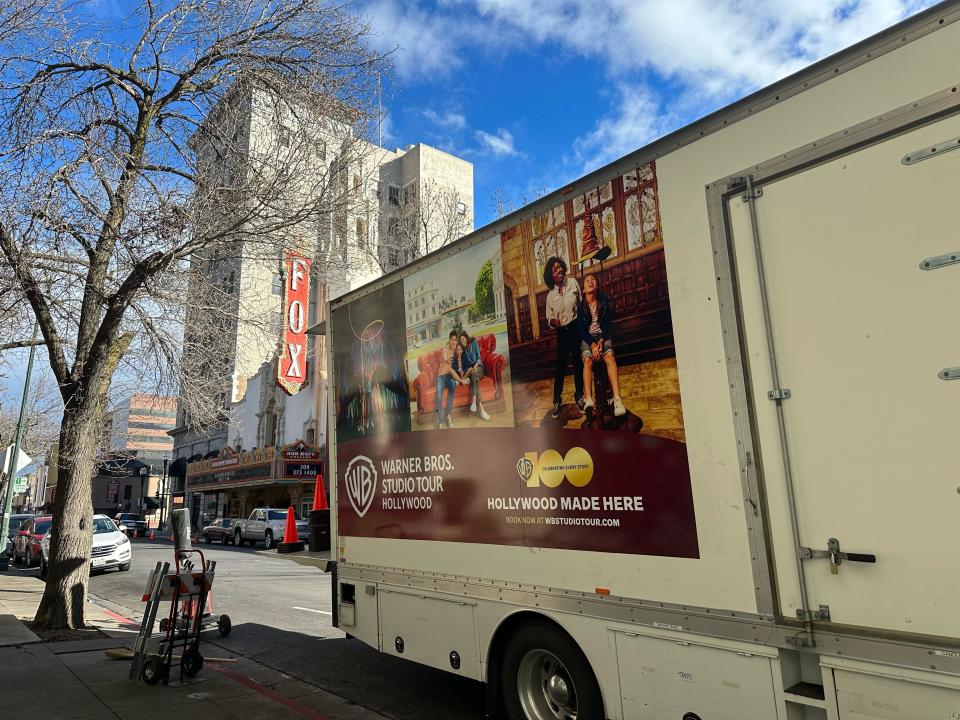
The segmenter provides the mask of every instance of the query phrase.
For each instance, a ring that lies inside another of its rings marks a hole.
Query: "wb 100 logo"
[[[594,470],[592,458],[586,450],[580,447],[572,447],[563,457],[557,450],[549,449],[541,453],[529,452],[518,460],[516,466],[518,474],[528,487],[538,487],[542,485],[552,488],[558,487],[566,478],[573,487],[584,487],[591,481]]]

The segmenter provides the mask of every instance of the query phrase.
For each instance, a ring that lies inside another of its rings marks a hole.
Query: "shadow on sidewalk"
[[[485,690],[483,684],[461,676],[427,667],[400,658],[379,653],[358,640],[343,638],[321,638],[253,623],[234,625],[232,633],[226,638],[219,637],[216,632],[203,634],[208,642],[203,654],[213,654],[211,644],[241,654],[269,667],[333,693],[345,699],[398,720],[443,718],[447,720],[482,720],[485,716],[484,708]]]

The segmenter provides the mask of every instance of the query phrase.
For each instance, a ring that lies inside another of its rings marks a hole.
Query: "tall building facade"
[[[177,402],[175,397],[146,394],[134,394],[124,400],[112,410],[111,419],[110,449],[115,452],[122,451],[157,469],[161,468],[165,459],[168,463],[172,458],[174,443],[168,432],[176,426],[176,414]]]
[[[290,244],[312,260],[309,323],[319,322],[325,302],[405,264],[473,230],[473,166],[468,162],[421,143],[390,151],[356,137],[346,117],[321,118],[309,144],[299,143],[297,167],[304,177],[316,172],[318,181],[302,183],[333,195],[330,213],[289,228]],[[192,258],[195,281],[188,290],[187,306],[202,305],[191,300],[212,287],[220,289],[216,303],[228,309],[217,338],[219,384],[205,392],[223,406],[220,419],[200,425],[188,416],[190,404],[181,397],[173,430],[173,507],[185,503],[207,509],[211,501],[190,496],[186,481],[189,463],[212,459],[227,447],[235,452],[268,447],[280,448],[300,440],[317,449],[325,444],[326,369],[322,338],[311,338],[308,350],[309,382],[299,395],[289,398],[273,388],[272,375],[282,324],[282,281],[279,252],[273,258],[246,248],[240,233],[228,254],[205,253]],[[248,86],[229,99],[232,104],[231,125],[224,131],[250,158],[293,149],[290,137],[304,120],[303,113],[292,113],[274,94]],[[202,355],[190,351],[204,340],[187,310],[183,363],[203,364]],[[196,140],[198,163],[223,161],[206,140]],[[220,122],[215,111],[205,124]]]
[[[106,447],[102,448],[97,474],[93,480],[93,501],[96,512],[143,512],[150,526],[158,526],[161,515],[158,510],[167,502],[167,472],[173,456],[174,440],[169,434],[176,424],[177,399],[169,396],[137,393],[125,398],[113,408],[104,420],[103,441]],[[110,467],[110,472],[104,472],[103,467]]]

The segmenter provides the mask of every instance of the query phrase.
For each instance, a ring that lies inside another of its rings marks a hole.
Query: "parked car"
[[[9,522],[9,533],[6,545],[5,552],[8,556],[12,555],[13,549],[13,540],[16,536],[22,524],[36,516],[32,514],[11,514]]]
[[[42,516],[29,519],[21,525],[13,539],[13,564],[24,562],[29,568],[40,562],[41,554],[40,542],[49,529],[52,522],[52,516]]]
[[[93,541],[91,551],[91,570],[105,570],[116,566],[121,571],[127,571],[131,568],[132,556],[132,546],[126,534],[119,530],[114,521],[107,516],[98,514],[93,516]],[[46,532],[40,544],[41,551],[40,558],[41,565],[40,578],[46,579],[50,544],[50,533]]]
[[[201,530],[201,538],[208,544],[215,542],[219,542],[225,545],[229,543],[233,540],[233,527],[236,522],[235,518],[223,518],[214,520]]]
[[[143,537],[148,533],[148,527],[146,522],[138,513],[118,513],[114,519],[115,524],[128,536]]]
[[[251,512],[250,517],[246,520],[237,520],[233,526],[233,537],[234,545],[241,546],[246,542],[252,546],[259,542],[263,542],[266,549],[271,549],[275,544],[284,542],[284,536],[288,510],[284,508],[257,508]],[[296,522],[298,534],[301,540],[305,540],[308,533],[308,524],[304,521],[297,518]]]

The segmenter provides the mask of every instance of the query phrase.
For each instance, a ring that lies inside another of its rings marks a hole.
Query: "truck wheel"
[[[267,551],[273,547],[273,534],[271,530],[266,530],[264,536],[264,546]]]
[[[503,653],[502,676],[503,699],[507,717],[513,720],[603,720],[604,714],[602,698],[597,682],[587,660],[573,641],[552,626],[544,623],[533,623],[523,627],[511,637]]]
[[[242,533],[238,530],[234,536],[233,543],[235,547],[243,547]]]

